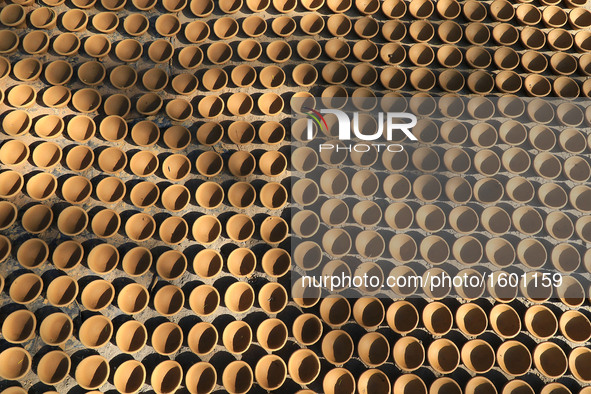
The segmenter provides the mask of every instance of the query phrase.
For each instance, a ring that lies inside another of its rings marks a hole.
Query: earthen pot
[[[219,220],[215,216],[211,215],[203,215],[196,220],[193,225],[192,232],[193,238],[197,241],[202,244],[207,245],[211,244],[217,240],[221,234],[222,226]]]
[[[44,142],[37,146],[33,152],[32,159],[36,166],[40,168],[51,168],[55,166],[60,162],[62,155],[62,151],[60,147],[56,144],[51,142]],[[0,150],[0,156],[1,154],[1,148]]]
[[[26,161],[29,156],[30,151],[28,145],[23,143],[19,140],[9,140],[4,143],[0,149],[0,162],[6,165],[10,166],[14,166],[19,165]]]
[[[82,387],[88,390],[96,389],[102,386],[107,381],[110,370],[109,364],[105,358],[99,355],[91,355],[81,360],[76,368],[75,374],[76,382]]]
[[[171,37],[175,36],[179,32],[181,28],[181,24],[179,20],[175,15],[171,14],[162,14],[156,19],[155,24],[155,28],[158,34],[164,37]]]
[[[154,40],[149,46],[148,49],[148,55],[151,60],[156,63],[165,63],[169,61],[172,57],[174,53],[174,49],[171,43],[164,39]]]
[[[223,100],[219,96],[215,96],[206,96],[199,101],[198,108],[199,113],[205,118],[211,119],[216,117],[220,115],[223,111],[225,106]]]
[[[85,88],[77,91],[72,95],[72,104],[79,112],[86,113],[94,112],[99,108],[102,101],[102,98],[100,94],[96,89],[89,88]]]
[[[72,9],[65,12],[62,17],[62,24],[65,29],[71,32],[77,32],[85,30],[89,19],[87,14],[83,11],[79,9]]]
[[[57,223],[59,231],[66,235],[72,236],[80,234],[86,227],[88,223],[88,216],[86,212],[81,207],[71,206],[63,210],[59,215]]]
[[[149,21],[144,15],[139,13],[134,13],[136,14],[131,14],[126,17],[123,23],[124,30],[131,36],[140,36],[148,31],[149,25]]]
[[[137,72],[132,67],[125,65],[121,65],[116,67],[111,71],[110,76],[110,82],[115,88],[123,90],[128,89],[134,86],[138,79]]]
[[[125,272],[131,276],[137,276],[141,275],[146,272],[150,268],[152,261],[152,255],[148,249],[138,246],[128,251],[124,256],[122,260],[122,267]]]
[[[76,280],[71,277],[66,275],[62,275],[52,280],[47,288],[46,297],[51,304],[58,307],[67,306],[71,304],[76,298],[79,289]]]
[[[126,39],[121,41],[116,45],[115,49],[115,53],[118,59],[122,61],[127,63],[134,62],[140,59],[143,53],[143,49],[141,45],[137,40],[133,39]]]
[[[10,54],[16,50],[20,41],[19,37],[14,31],[8,30],[0,30],[0,38],[2,38],[2,45],[0,45],[0,53],[5,54]],[[54,41],[54,49],[56,45]]]
[[[146,89],[152,92],[157,92],[163,90],[167,86],[168,82],[168,74],[163,70],[159,68],[152,68],[144,73],[142,77],[142,83]]]
[[[163,100],[161,96],[155,93],[146,93],[139,98],[136,102],[136,110],[142,115],[149,116],[156,115],[161,109],[163,104]]]
[[[77,266],[81,261],[83,257],[84,251],[81,244],[75,241],[68,240],[61,243],[54,249],[52,257],[52,261],[55,266],[62,270],[66,271],[71,269]],[[60,290],[64,290],[61,287]]]
[[[110,339],[113,333],[113,325],[109,319],[102,315],[94,315],[84,321],[80,326],[78,335],[81,343],[86,347],[92,349],[98,348],[104,346]]]
[[[63,381],[67,376],[70,371],[71,363],[70,357],[65,352],[58,350],[54,350],[43,355],[39,361],[36,370],[40,380],[44,383],[50,385],[57,384]]]
[[[16,78],[20,80],[25,82],[37,80],[41,73],[42,69],[42,65],[40,61],[34,58],[28,58],[19,61],[14,65],[13,69],[13,73]]]
[[[49,45],[49,37],[46,32],[41,31],[37,30],[31,32],[24,36],[22,44],[25,51],[30,54],[35,55],[45,54],[47,52]]]
[[[94,28],[100,32],[105,34],[109,34],[114,32],[119,24],[119,18],[115,13],[111,12],[101,12],[94,15],[92,19],[92,23]]]
[[[9,290],[9,297],[15,302],[19,304],[28,304],[34,301],[40,295],[43,288],[43,282],[39,276],[31,273],[24,273],[26,274],[19,275],[13,282]]]
[[[492,36],[495,41],[496,42],[501,45],[505,45],[509,46],[515,44],[519,39],[519,31],[512,25],[508,23],[500,23],[493,28],[492,32]]]
[[[25,376],[31,369],[32,359],[28,351],[20,347],[8,347],[0,353],[0,359],[2,362],[2,366],[0,369],[0,375],[3,379],[10,380],[18,380]]]
[[[54,194],[57,187],[57,182],[56,178],[52,175],[48,173],[40,173],[35,175],[29,179],[26,185],[26,190],[30,197],[36,200],[41,201],[45,200],[49,198]]]
[[[4,25],[8,27],[15,28],[22,28],[26,27],[26,22],[25,20],[27,12],[25,10],[20,4],[13,3],[8,5],[4,7],[0,13],[0,22]]]
[[[23,84],[21,85],[17,85],[11,88],[6,95],[7,102],[12,106],[18,108],[23,108],[30,107],[35,101],[37,96],[37,92],[32,86]]]
[[[0,179],[3,183],[3,185],[0,189],[0,195],[4,198],[8,198],[12,197],[16,195],[20,192],[24,185],[24,181],[22,175],[15,171],[9,171],[11,170],[0,173]]]
[[[288,37],[292,35],[295,31],[297,27],[296,23],[292,17],[286,16],[281,16],[274,19],[271,25],[273,32],[280,37]]]
[[[22,224],[25,229],[29,232],[35,234],[40,233],[44,231],[50,226],[53,219],[53,213],[50,208],[46,206],[41,204],[37,204],[27,209],[23,215],[22,220]]]
[[[102,35],[93,35],[86,39],[84,43],[84,50],[88,56],[100,59],[107,56],[111,49],[111,42],[106,36]]]

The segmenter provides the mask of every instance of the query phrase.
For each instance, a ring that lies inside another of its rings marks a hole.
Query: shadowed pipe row
[[[556,378],[562,376],[569,368],[575,379],[587,383],[591,378],[585,368],[590,351],[583,347],[574,348],[568,357],[559,346],[551,342],[543,342],[534,347],[533,354],[521,342],[510,340],[503,342],[495,352],[487,342],[477,339],[468,340],[460,349],[448,339],[435,339],[425,351],[422,343],[411,335],[396,340],[392,350],[393,360],[404,372],[411,372],[422,366],[425,360],[439,373],[448,374],[456,370],[460,363],[473,372],[484,373],[492,368],[496,361],[501,370],[511,376],[520,376],[528,372],[532,363],[545,377]],[[316,380],[320,372],[320,361],[314,352],[302,348],[291,355],[287,365],[277,356],[265,356],[257,364],[254,375],[258,384],[267,389],[278,388],[284,383],[288,372],[293,380],[301,384],[308,384]],[[350,359],[354,350],[353,340],[346,331],[334,329],[324,335],[321,346],[324,359],[335,365],[341,365]],[[358,357],[370,367],[378,367],[390,358],[390,343],[383,334],[372,332],[364,335],[358,342]],[[103,385],[109,376],[109,367],[106,359],[99,356],[91,356],[78,363],[75,374],[77,382],[84,388],[95,389]],[[58,350],[49,353],[42,358],[37,368],[40,379],[48,384],[55,384],[67,376],[71,363],[68,355]],[[537,338],[546,338],[558,330],[558,323],[552,312],[545,307],[538,305],[529,308],[525,316],[526,328]],[[418,325],[418,314],[413,305],[405,301],[397,301],[389,309],[386,317],[389,326],[398,333],[409,333]],[[13,347],[0,354],[2,360],[1,375],[7,379],[19,379],[31,369],[31,357],[23,348]],[[496,305],[490,312],[491,326],[501,337],[510,338],[521,330],[519,315],[509,305]],[[153,332],[151,343],[160,354],[172,354],[182,346],[183,338],[182,330],[175,323],[163,323]],[[456,315],[458,326],[467,335],[477,335],[487,328],[487,317],[483,310],[475,304],[464,304],[458,308]],[[269,351],[280,349],[287,340],[287,328],[279,319],[267,319],[259,327],[256,334],[258,342]],[[120,327],[116,334],[116,344],[126,352],[135,352],[146,344],[147,332],[142,324],[132,320]],[[192,327],[186,342],[195,353],[203,355],[212,351],[218,339],[217,331],[211,324],[201,322]],[[248,348],[252,340],[251,328],[242,321],[234,321],[224,329],[222,341],[228,350],[234,353],[240,353]],[[322,323],[315,315],[305,314],[298,317],[292,327],[294,336],[300,343],[311,345],[322,337]],[[133,392],[128,385],[139,388],[146,379],[145,369],[138,361],[131,361],[116,369],[114,381],[118,389],[127,388],[121,392]],[[438,334],[451,328],[453,318],[448,308],[440,303],[432,303],[423,310],[426,329]],[[182,380],[182,367],[174,362],[166,361],[152,372],[151,384],[159,393],[164,385],[178,387]],[[15,331],[27,340],[34,331],[35,317],[28,311],[17,311],[10,315],[3,327],[3,334],[12,335]],[[588,319],[580,312],[570,311],[563,314],[560,320],[560,329],[567,338],[573,333],[577,334],[577,341],[586,340],[580,336],[584,329],[587,336],[591,335],[591,326]],[[330,393],[354,393],[355,381],[352,375],[343,369],[338,368],[328,372],[324,379],[324,389]],[[253,372],[245,362],[233,362],[227,368],[239,366],[250,371],[239,378],[224,371],[222,382],[228,391],[234,393],[246,392],[253,383]],[[187,370],[187,386],[198,392],[193,386],[198,381],[212,389],[216,381],[215,368],[206,362]],[[371,369],[362,374],[356,382],[360,389],[373,387],[373,392],[390,392],[390,381],[382,371]],[[401,392],[411,382],[420,386],[412,392],[427,392],[423,381],[414,375],[404,375],[394,383],[394,392]],[[80,329],[80,340],[106,343],[110,339],[85,337],[84,325],[95,319],[109,329],[109,338],[112,334],[112,326],[109,320],[98,315],[87,320]],[[364,310],[380,300],[365,298],[357,301],[353,313],[360,324],[366,325]],[[483,377],[468,383],[467,392],[477,392],[493,384]],[[328,308],[342,308],[349,305],[345,298],[329,298],[324,301]],[[435,380],[434,385],[454,386],[438,392],[461,392],[457,383],[450,380]],[[334,387],[334,374],[346,383],[346,389]],[[42,323],[40,330],[42,336],[51,337],[50,329]],[[73,324],[66,315],[57,313],[48,318],[62,316],[65,323]],[[245,330],[250,333],[237,342],[235,336]],[[335,316],[330,310],[321,307],[321,315]],[[93,374],[86,374],[83,368],[94,364]],[[173,367],[177,373],[161,375],[159,369],[170,371]],[[132,370],[140,369],[142,373],[132,374],[127,367]],[[21,324],[23,331],[13,326]],[[141,340],[130,340],[137,335]],[[379,325],[381,321],[368,324]],[[274,372],[269,374],[272,365]]]

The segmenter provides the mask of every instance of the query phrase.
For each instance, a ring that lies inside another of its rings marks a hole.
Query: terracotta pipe
[[[148,336],[145,326],[140,322],[133,320],[129,320],[121,325],[117,331],[115,338],[116,345],[123,353],[134,353],[142,349],[146,344]]]

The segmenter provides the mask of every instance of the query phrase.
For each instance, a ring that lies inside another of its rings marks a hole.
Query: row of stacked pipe
[[[336,367],[347,363],[356,351],[358,357],[369,368],[356,379],[346,368],[338,367],[330,370],[323,379],[324,393],[355,392],[389,392],[393,383],[394,393],[427,393],[420,371],[426,361],[438,374],[447,375],[459,368],[475,373],[486,373],[496,364],[506,373],[515,378],[526,374],[533,365],[546,378],[559,378],[568,370],[578,379],[585,382],[591,380],[587,366],[591,351],[584,346],[575,347],[591,338],[591,323],[586,315],[578,311],[566,311],[558,317],[550,308],[540,305],[529,306],[521,319],[517,311],[507,304],[497,304],[488,313],[477,303],[467,303],[456,307],[455,316],[445,303],[435,302],[424,306],[421,319],[417,308],[407,301],[393,302],[386,311],[380,300],[370,297],[357,299],[353,306],[344,297],[332,296],[321,301],[318,316],[308,313],[300,315],[291,323],[293,337],[299,344],[311,346],[319,342],[323,358]],[[133,354],[144,348],[150,336],[150,344],[159,355],[171,355],[183,346],[183,336],[187,335],[186,342],[193,353],[203,355],[214,353],[220,330],[222,343],[231,353],[242,354],[252,346],[253,339],[268,352],[280,351],[290,344],[287,325],[281,319],[271,318],[261,321],[255,332],[245,321],[235,321],[223,326],[200,321],[188,329],[171,322],[161,323],[148,333],[145,325],[135,320],[129,320],[115,328],[113,322],[101,315],[94,315],[77,328],[77,338],[86,348],[96,349],[105,346],[112,337],[122,353]],[[297,383],[306,384],[316,380],[321,368],[320,358],[311,350],[299,349],[292,353],[287,362],[275,354],[268,354],[259,359],[253,369],[243,361],[235,361],[225,366],[222,376],[224,387],[228,392],[247,391],[255,381],[266,390],[274,390],[282,386],[288,372]],[[74,371],[78,384],[90,390],[100,387],[107,380],[114,363],[113,383],[119,392],[126,393],[140,389],[146,376],[145,365],[135,360],[109,363],[103,356],[96,355],[83,359]],[[203,361],[194,364],[184,373],[179,362],[168,360],[160,363],[151,374],[151,384],[159,392],[172,392],[184,381],[190,392],[209,392],[215,387],[217,374],[212,364]],[[54,384],[65,378],[72,367],[70,356],[61,350],[50,350],[38,358],[36,371],[43,383]],[[25,342],[33,336],[37,325],[36,315],[26,310],[17,310],[6,316],[1,335],[8,341],[17,344]],[[45,318],[39,327],[41,339],[47,344],[54,346],[62,344],[73,334],[75,323],[65,313],[54,313]],[[17,379],[28,373],[32,363],[31,355],[19,346],[0,353],[2,375]],[[398,335],[396,340],[389,340],[381,330],[350,334],[340,328],[352,315],[357,324],[367,330],[376,329],[385,320],[388,327]],[[454,331],[466,335],[458,342],[443,338],[426,341],[419,335],[406,335],[415,331],[420,319],[429,334],[439,337],[451,331],[455,320],[457,327]],[[429,393],[462,393],[462,387],[450,377],[440,377],[431,384]],[[468,393],[495,392],[493,383],[486,377],[478,376],[469,380],[464,389]],[[514,379],[503,388],[504,392],[534,392],[530,384],[522,380]],[[559,331],[563,337],[576,345],[567,355],[561,346],[547,340]],[[377,368],[390,360],[405,373],[393,379]],[[568,389],[560,383],[551,383],[538,393],[569,393]],[[493,331],[506,341],[500,343],[496,337],[492,344],[483,339],[489,323]],[[124,308],[130,300],[120,292],[118,306]],[[524,325],[530,336],[514,340]],[[323,337],[323,322],[333,328]]]

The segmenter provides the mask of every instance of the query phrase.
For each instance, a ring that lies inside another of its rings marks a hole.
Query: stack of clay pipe
[[[591,113],[579,101],[557,103],[520,97],[591,97],[591,15],[582,0],[532,2],[427,0],[49,0],[5,2],[0,8],[0,294],[0,392],[68,392],[72,390],[171,393],[182,389],[192,393],[266,391],[312,393],[576,393],[591,380],[589,372],[591,325],[582,305],[588,305],[584,278],[575,274],[591,271],[591,256],[583,246],[591,240],[588,138],[583,128],[591,124]],[[422,120],[415,130],[420,141],[402,154],[325,156],[303,149],[290,152],[287,142],[301,131],[287,120],[293,95],[327,100],[351,97],[408,97],[408,110],[438,121]],[[451,286],[434,292],[408,287],[389,288],[398,299],[425,292],[433,302],[392,300],[371,296],[291,297],[290,266],[307,273],[321,266],[320,254],[331,257],[325,273],[344,272],[347,254],[363,259],[356,272],[390,276],[437,274],[450,262],[471,276],[481,276],[476,264],[499,269],[548,267],[566,275],[555,294],[532,292],[530,285],[537,277],[527,274],[523,284],[512,288]],[[338,229],[290,254],[289,236],[311,238],[332,225],[388,229],[389,238],[369,229],[352,236]],[[462,105],[418,105],[415,99],[492,93],[504,95],[502,99],[473,98]],[[289,170],[310,172],[328,164],[356,169],[327,171],[317,184],[310,180],[290,186]],[[288,218],[291,204],[298,213]]]

